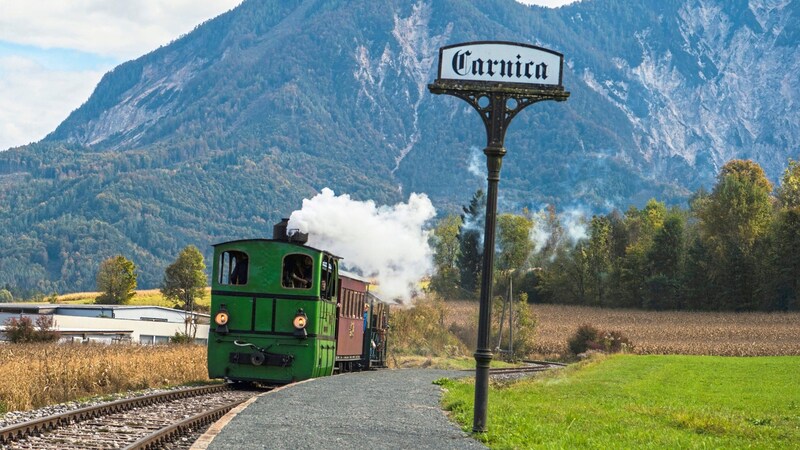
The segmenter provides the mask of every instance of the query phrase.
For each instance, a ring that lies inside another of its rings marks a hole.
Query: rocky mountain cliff
[[[239,8],[198,26],[192,33],[141,58],[121,65],[105,76],[90,98],[41,143],[0,153],[0,284],[62,290],[91,289],[99,259],[121,252],[138,263],[143,286],[157,286],[164,268],[184,244],[193,243],[208,253],[208,244],[229,238],[267,235],[272,222],[299,207],[301,200],[326,187],[364,199],[393,203],[413,192],[427,192],[441,211],[454,210],[485,184],[481,151],[486,139],[478,115],[459,100],[428,94],[440,45],[476,40],[522,41],[550,48],[565,54],[564,86],[573,94],[566,103],[538,103],[520,114],[509,129],[501,186],[501,207],[510,210],[553,203],[562,208],[581,204],[599,210],[644,203],[651,196],[677,204],[699,187],[711,185],[719,167],[731,158],[754,158],[775,181],[790,157],[798,155],[800,0],[665,0],[651,3],[632,0],[588,0],[555,10],[524,6],[511,0],[384,0],[246,0]]]

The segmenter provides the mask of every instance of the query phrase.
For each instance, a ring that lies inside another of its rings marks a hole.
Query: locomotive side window
[[[247,283],[249,261],[247,253],[239,251],[227,251],[220,254],[219,269],[218,280],[219,284],[228,285],[243,285]]]
[[[321,290],[320,295],[325,299],[331,299],[336,291],[336,281],[333,274],[336,272],[336,260],[328,256],[324,256],[322,264]]]
[[[283,288],[300,289],[308,289],[312,287],[313,273],[313,261],[310,256],[302,254],[292,254],[286,256],[283,261],[282,284]]]

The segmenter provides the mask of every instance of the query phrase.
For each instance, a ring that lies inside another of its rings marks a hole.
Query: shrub
[[[13,343],[23,343],[34,342],[33,336],[35,331],[31,318],[27,316],[25,316],[18,318],[11,317],[5,321],[5,333],[8,340]]]
[[[31,318],[27,316],[16,318],[9,318],[5,323],[5,333],[8,340],[13,343],[52,342],[57,341],[59,336],[57,331],[53,330],[54,320],[52,316],[40,315],[36,320],[35,327]]]
[[[477,315],[475,315],[474,320],[465,321],[466,323],[455,322],[451,323],[448,329],[450,333],[458,339],[470,352],[474,352],[476,348],[478,334],[477,331],[477,321],[478,323]]]
[[[434,295],[426,299],[418,299],[413,307],[402,309],[396,306],[392,309],[390,321],[392,335],[389,341],[390,353],[395,354],[430,356],[459,356],[465,353],[465,347],[450,331],[445,325],[445,318],[450,314],[444,301]]]
[[[514,339],[513,346],[514,354],[506,354],[507,359],[512,360],[516,358],[516,355],[527,355],[533,352],[534,349],[537,321],[536,317],[527,303],[528,299],[527,293],[524,292],[519,295],[518,300],[513,302],[513,308],[514,312],[513,321],[513,335]],[[509,336],[508,321],[509,311],[503,312],[504,307],[502,298],[496,297],[493,303],[493,311],[492,316],[493,320],[492,329],[493,330],[490,345],[495,346],[500,342],[502,347],[507,348]],[[500,339],[499,334],[501,330],[501,319],[505,322],[502,326],[503,337]]]
[[[191,335],[184,333],[180,332],[176,332],[175,335],[170,338],[170,342],[173,344],[190,344],[194,343],[194,339]]]
[[[608,353],[626,352],[633,349],[633,345],[627,337],[621,332],[612,330],[608,331],[601,331],[591,325],[585,324],[580,326],[568,341],[568,347],[571,353],[576,354],[584,353],[588,350],[602,351]]]
[[[633,345],[627,337],[621,332],[612,330],[606,332],[600,337],[600,341],[603,347],[603,351],[610,353],[626,352],[633,349]]]
[[[590,349],[590,345],[593,343],[596,345],[600,331],[588,324],[584,324],[579,327],[573,335],[573,336],[568,339],[568,347],[571,353],[576,354],[583,353]]]
[[[36,329],[34,333],[35,342],[56,342],[59,338],[59,332],[53,329],[55,322],[53,317],[48,315],[40,315],[36,320]]]

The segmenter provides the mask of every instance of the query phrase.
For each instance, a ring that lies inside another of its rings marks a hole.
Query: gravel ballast
[[[485,447],[470,437],[449,420],[440,407],[441,388],[431,383],[438,378],[464,376],[465,372],[419,369],[375,371],[321,378],[302,383],[262,395],[225,425],[207,446],[209,450],[280,449],[409,449],[480,449]]]

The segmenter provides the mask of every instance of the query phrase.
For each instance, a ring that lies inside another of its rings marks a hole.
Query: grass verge
[[[746,358],[694,356],[653,356],[619,355],[585,362],[559,372],[515,383],[507,387],[492,387],[490,391],[487,434],[477,436],[492,448],[796,448],[800,439],[800,390],[797,383],[800,370],[800,357],[768,357]],[[472,425],[474,386],[470,381],[448,381],[443,384],[446,391],[442,404],[468,432]]]

